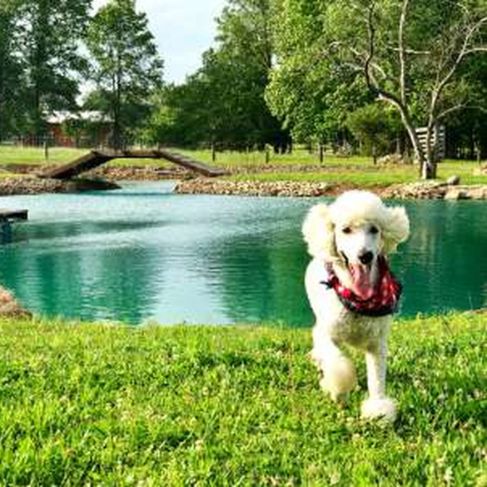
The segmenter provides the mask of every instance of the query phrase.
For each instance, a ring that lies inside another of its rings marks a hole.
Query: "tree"
[[[370,4],[366,14],[366,33],[363,53],[353,53],[353,57],[363,71],[367,85],[377,98],[394,106],[398,111],[409,136],[421,168],[421,174],[424,179],[436,178],[436,159],[433,146],[434,132],[439,124],[447,115],[465,107],[474,95],[469,86],[469,80],[459,76],[460,68],[468,56],[487,51],[487,44],[482,46],[482,30],[484,37],[487,24],[487,10],[480,8],[481,4],[468,4],[461,2],[432,2],[422,6],[422,10],[415,10],[409,0],[402,0],[400,12],[396,13],[397,25],[397,40],[386,37],[386,42],[379,40],[379,36],[384,34],[384,29],[381,25],[382,17],[388,15],[387,8],[376,14],[375,5]],[[419,102],[423,120],[426,120],[426,148],[423,148],[416,133],[412,110],[415,102]],[[385,62],[388,56],[379,54],[391,45],[397,53],[396,67],[388,68]],[[442,21],[441,29],[424,24],[432,19],[423,19],[433,14]],[[420,27],[429,27],[427,39],[414,36],[414,30]]]
[[[0,141],[2,137],[15,132],[22,126],[22,115],[24,111],[22,108],[25,97],[24,63],[20,55],[19,20],[18,1],[6,0],[0,4]]]
[[[124,145],[126,136],[132,135],[148,116],[152,107],[146,102],[150,95],[161,87],[163,63],[158,54],[153,36],[149,30],[146,14],[136,12],[134,0],[111,0],[108,4],[101,8],[94,17],[88,31],[87,44],[93,59],[92,74],[104,101],[100,108],[113,119],[113,144],[117,149]]]
[[[21,32],[23,45],[23,58],[25,59],[28,91],[28,103],[34,130],[37,135],[42,134],[45,129],[43,122],[46,112],[58,109],[76,108],[76,97],[79,93],[77,75],[86,68],[86,63],[80,52],[81,39],[84,34],[89,15],[91,0],[22,0],[19,10],[21,18],[21,23],[18,28]]]
[[[362,105],[371,102],[373,97],[364,89],[364,84],[348,66],[338,66],[328,62],[323,58],[321,46],[325,26],[322,11],[323,2],[300,0],[293,1],[275,0],[274,27],[274,36],[277,61],[270,74],[270,81],[266,90],[266,100],[273,114],[280,119],[298,141],[335,142],[341,143],[345,137],[347,114]]]
[[[471,70],[462,69],[468,59],[487,51],[485,43],[487,16],[484,0],[419,1],[399,0],[388,1],[336,0],[326,2],[302,0],[281,1],[282,16],[296,21],[297,37],[279,27],[277,35],[280,40],[278,71],[285,69],[297,62],[307,70],[307,76],[324,69],[343,88],[339,75],[345,71],[366,88],[375,99],[388,103],[398,111],[420,165],[423,178],[436,177],[436,163],[433,144],[433,134],[437,125],[454,112],[487,100],[475,100],[476,82]],[[419,143],[416,128],[422,125],[427,127],[426,150]],[[295,50],[306,41],[304,48],[300,53]],[[280,89],[286,94],[290,86],[285,85]]]
[[[378,155],[390,152],[391,146],[391,141],[399,138],[401,129],[400,120],[398,124],[394,113],[377,104],[370,104],[362,107],[349,114],[346,122],[347,126],[352,133],[363,145],[364,152],[372,155],[375,163]]]
[[[265,91],[273,64],[275,52],[272,25],[274,14],[272,0],[229,0],[218,21],[218,32],[217,39],[219,46],[217,50],[209,52],[205,60],[207,68],[207,81],[216,83],[225,100],[223,106],[227,106],[226,123],[230,122],[230,118],[237,117],[235,123],[234,138],[262,146],[267,143],[274,146],[275,151],[286,151],[290,145],[290,138],[287,130],[283,130],[279,121],[270,111],[265,100]]]
[[[165,90],[160,99],[161,106],[151,123],[157,126],[151,133],[159,133],[166,141],[170,138],[184,145],[193,145],[199,143],[209,143],[239,149],[252,146],[262,147],[269,143],[277,150],[286,150],[290,141],[287,131],[281,129],[281,124],[270,112],[265,102],[264,95],[273,59],[273,48],[271,31],[272,13],[269,0],[229,0],[218,21],[217,45],[203,54],[202,67],[195,73],[187,78],[183,86],[175,86]],[[169,129],[169,122],[173,128]]]

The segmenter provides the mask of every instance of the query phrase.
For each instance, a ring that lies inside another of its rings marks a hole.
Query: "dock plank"
[[[19,210],[5,209],[0,208],[0,220],[28,220],[28,210],[23,209]]]

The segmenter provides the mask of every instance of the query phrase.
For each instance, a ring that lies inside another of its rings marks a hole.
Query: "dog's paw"
[[[318,351],[316,349],[312,349],[308,354],[308,356],[312,363],[321,371],[323,370],[322,358]]]
[[[389,398],[369,398],[362,403],[361,414],[363,419],[373,420],[375,419],[380,420],[384,420],[391,423],[395,421],[397,414],[396,406],[394,401]]]
[[[356,372],[352,362],[347,358],[342,356],[332,362],[328,363],[323,371],[323,376],[320,382],[321,388],[330,394],[331,398],[336,402],[343,402],[348,397],[348,393],[352,391],[356,386]]]

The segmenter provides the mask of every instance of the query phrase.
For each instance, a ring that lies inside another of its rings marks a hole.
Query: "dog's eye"
[[[370,229],[370,233],[373,234],[377,234],[379,231],[377,227],[375,226],[371,226]]]
[[[350,234],[352,231],[351,227],[347,226],[347,227],[342,228],[342,232],[346,234]]]

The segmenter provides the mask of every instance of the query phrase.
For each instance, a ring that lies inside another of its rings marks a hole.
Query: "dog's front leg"
[[[354,389],[356,385],[356,374],[354,365],[342,352],[328,334],[325,328],[318,325],[313,328],[313,349],[311,353],[311,357],[314,361],[322,374],[320,385],[324,390],[328,392],[334,401],[343,403],[347,399],[348,393]]]
[[[370,346],[366,352],[367,378],[369,397],[362,405],[362,416],[369,419],[382,418],[393,423],[396,417],[396,409],[394,401],[386,396],[386,372],[387,350],[387,338],[384,334],[378,342]]]

